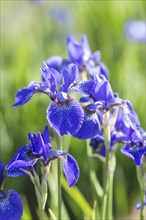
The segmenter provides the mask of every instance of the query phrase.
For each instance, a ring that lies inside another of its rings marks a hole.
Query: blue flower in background
[[[136,20],[131,20],[126,23],[125,28],[125,33],[128,40],[137,42],[141,42],[145,43],[146,41],[146,21],[138,20],[134,19]]]
[[[100,51],[97,51],[92,54],[88,43],[87,36],[85,35],[83,35],[80,40],[80,42],[76,41],[73,36],[68,36],[66,40],[67,49],[70,62],[75,63],[78,67],[80,71],[84,70],[84,68],[91,77],[94,75],[104,75],[108,80],[108,71],[105,65],[100,61],[101,57],[101,55]]]
[[[56,159],[60,159],[62,160],[62,164],[63,170],[67,179],[69,187],[73,186],[78,180],[80,172],[79,169],[78,165],[75,159],[69,154],[68,155],[66,151],[60,150],[51,150],[50,137],[48,129],[47,125],[42,134],[39,131],[37,136],[31,133],[29,133],[29,137],[30,143],[19,150],[12,159],[6,166],[7,176],[9,176],[13,177],[25,175],[27,171],[31,172],[31,168],[34,167],[38,160],[44,161],[43,162],[43,166],[47,166],[50,161]]]
[[[12,220],[17,220],[21,219],[23,211],[23,207],[20,195],[15,191],[13,190],[7,190],[9,191],[2,190],[2,184],[4,180],[4,165],[0,160],[0,219],[3,220],[9,220],[14,219]]]

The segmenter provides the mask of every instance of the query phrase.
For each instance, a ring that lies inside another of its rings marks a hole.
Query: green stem
[[[109,112],[105,112],[103,116],[103,123],[104,137],[104,141],[106,148],[106,157],[104,169],[104,191],[102,205],[102,220],[109,219],[111,220],[112,218],[112,206],[113,194],[112,190],[113,186],[113,175],[115,168],[115,163],[113,163],[112,158],[113,155],[111,155],[110,150],[110,142],[111,138],[110,133],[109,114]]]
[[[61,180],[62,172],[61,161],[59,160],[57,161],[57,165],[58,181],[58,219],[61,220],[61,215],[62,217],[61,213],[62,199],[62,193]],[[61,137],[59,137],[55,132],[55,137],[57,149],[61,150],[62,148]]]
[[[109,187],[108,178],[109,180],[108,175],[109,177],[108,168],[109,157],[109,153],[107,150],[106,154],[106,158],[104,170],[104,191],[102,205],[102,220],[105,220],[106,219],[107,209],[107,202]]]
[[[95,169],[94,165],[93,158],[91,158],[92,154],[92,149],[89,145],[89,140],[86,140],[86,147],[88,158],[87,156],[88,164],[89,172],[91,185],[93,197],[95,201],[96,200],[98,199],[98,196],[101,197],[103,196],[103,190],[96,176]]]
[[[142,205],[140,211],[140,220],[144,220],[145,219],[144,216],[144,192],[145,191],[141,190],[141,197]]]
[[[108,219],[111,220],[113,219],[113,212],[112,214],[113,210],[113,183],[114,173],[116,165],[116,159],[114,155],[111,155],[110,159],[109,160],[109,174],[108,179],[109,177],[108,182],[109,186],[107,187],[109,188],[108,195],[108,203],[107,207],[108,205],[108,211],[107,209],[108,215]]]

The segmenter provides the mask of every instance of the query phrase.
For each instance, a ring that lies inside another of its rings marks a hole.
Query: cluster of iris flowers
[[[16,93],[14,107],[20,106],[26,104],[32,97],[36,93],[45,93],[51,100],[46,112],[46,118],[51,128],[58,136],[69,135],[79,139],[90,139],[90,147],[92,147],[96,154],[104,160],[108,154],[111,159],[115,154],[118,143],[123,143],[123,147],[121,148],[121,152],[132,159],[136,166],[142,166],[146,155],[146,133],[141,127],[138,117],[129,100],[121,99],[118,94],[113,92],[109,80],[108,70],[104,63],[101,62],[101,55],[100,51],[91,52],[86,35],[82,35],[80,42],[76,41],[72,36],[68,36],[66,40],[68,59],[64,59],[58,55],[47,59],[43,64],[41,70],[41,82],[32,81],[27,87],[23,88]],[[12,214],[16,220],[21,218],[23,206],[19,194],[12,190],[4,191],[3,188],[5,177],[15,177],[28,174],[36,187],[36,194],[41,197],[47,181],[50,170],[50,165],[53,160],[57,159],[61,159],[62,163],[62,167],[68,183],[69,187],[73,186],[78,180],[80,171],[77,163],[73,156],[61,149],[53,150],[52,149],[48,127],[46,126],[42,134],[39,131],[37,136],[29,132],[29,144],[20,149],[6,166],[6,175],[3,174],[4,166],[1,161],[0,168],[0,181],[1,185],[0,196],[0,219],[9,219]],[[41,184],[37,182],[37,164],[41,165],[43,180]],[[14,203],[18,203],[17,208],[12,209]],[[47,199],[43,199],[43,209]],[[138,209],[142,206],[142,202],[138,204]]]

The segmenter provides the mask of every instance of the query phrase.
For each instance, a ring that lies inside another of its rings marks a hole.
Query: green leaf
[[[21,196],[23,203],[24,208],[23,211],[22,219],[20,220],[32,219],[30,208],[26,197],[24,194],[22,195]]]
[[[73,188],[68,188],[65,178],[63,176],[62,181],[62,186],[63,188],[66,192],[74,201],[83,212],[84,213],[88,216],[90,216],[91,218],[92,214],[92,209],[91,207],[85,198],[76,186],[71,187]]]

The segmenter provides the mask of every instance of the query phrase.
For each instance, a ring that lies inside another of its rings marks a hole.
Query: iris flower
[[[30,132],[28,136],[30,141],[28,145],[22,147],[15,155],[12,159],[7,165],[6,167],[7,175],[8,176],[14,177],[24,175],[28,172],[31,172],[31,168],[34,167],[38,160],[42,162],[44,166],[47,166],[51,160],[57,159],[61,159],[62,161],[62,165],[64,173],[68,182],[68,186],[70,187],[74,185],[78,180],[80,171],[77,163],[75,159],[69,154],[66,151],[62,150],[51,150],[50,137],[47,125],[42,134],[39,131],[37,136],[31,133]]]

